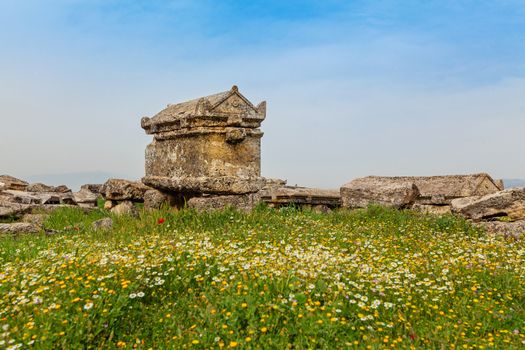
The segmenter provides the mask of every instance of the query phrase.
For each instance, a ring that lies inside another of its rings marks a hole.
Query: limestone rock
[[[84,188],[77,192],[73,193],[73,195],[74,199],[77,204],[78,205],[82,207],[96,207],[97,203],[98,195],[92,192],[85,188]]]
[[[224,194],[244,194],[258,192],[265,184],[264,179],[256,177],[252,178],[232,177],[198,177],[172,178],[153,176],[143,177],[142,181],[149,186],[161,190],[174,192],[189,193]]]
[[[460,175],[430,176],[412,176],[390,177],[373,177],[378,183],[382,181],[386,183],[414,183],[420,192],[416,202],[423,205],[450,205],[451,200],[458,198],[476,196],[482,196],[500,191],[499,184],[486,173],[478,173],[480,174]]]
[[[190,194],[245,194],[259,191],[265,185],[260,175],[260,141],[263,134],[259,128],[266,115],[266,102],[255,106],[241,94],[235,85],[231,90],[174,105],[170,105],[152,118],[142,118],[141,125],[145,132],[154,136],[154,141],[146,148],[146,173],[142,181],[147,185],[163,191]]]
[[[35,183],[28,185],[25,191],[29,192],[40,193],[44,192],[49,193],[49,192],[62,193],[71,193],[72,191],[68,187],[64,185],[56,186],[57,187],[53,186],[46,185],[42,183]]]
[[[418,187],[412,181],[404,181],[394,180],[384,177],[369,176],[369,177],[356,179],[342,186],[340,190],[342,203],[342,206],[346,208],[364,208],[370,205],[374,204],[390,206],[396,208],[410,208],[415,202],[419,195]]]
[[[76,205],[72,193],[64,192],[29,192],[14,190],[6,190],[1,193],[5,196],[8,197],[10,201],[14,203],[29,204],[63,204]]]
[[[475,224],[476,226],[484,228],[488,233],[497,235],[501,235],[510,238],[518,239],[525,235],[525,220],[520,220],[522,221],[508,222],[493,221],[485,222],[480,222]]]
[[[32,233],[37,233],[41,231],[41,228],[36,225],[32,223],[0,223],[0,234],[9,234]]]
[[[504,180],[502,179],[497,179],[495,180],[494,181],[495,185],[497,186],[499,190],[503,190],[505,189]]]
[[[111,213],[112,213],[119,216],[123,215],[134,216],[138,216],[138,211],[131,201],[123,201],[111,209]]]
[[[115,203],[111,200],[106,200],[104,203],[104,209],[109,210],[113,208],[116,204],[117,203]]]
[[[58,186],[54,186],[53,188],[53,192],[66,193],[71,193],[72,191],[71,189],[64,185],[60,185]]]
[[[144,198],[144,193],[150,188],[140,182],[121,179],[110,179],[103,185],[104,191],[104,196],[106,199],[120,201],[128,201],[143,202]]]
[[[49,186],[42,183],[32,183],[34,184],[29,184],[26,189],[27,192],[53,192],[53,186]]]
[[[245,194],[241,195],[210,195],[199,197],[193,197],[187,201],[187,207],[195,209],[199,211],[206,211],[221,210],[229,207],[233,207],[239,210],[246,211],[252,210],[259,202],[259,198],[258,194]]]
[[[104,192],[104,185],[102,184],[85,184],[81,186],[80,190],[82,190],[84,189],[96,194],[103,194]]]
[[[29,184],[25,181],[16,178],[8,175],[0,175],[0,190],[16,190],[25,191],[27,187]]]
[[[330,208],[340,207],[340,194],[338,190],[321,189],[291,186],[276,187],[268,186],[260,192],[261,200],[271,206],[299,205],[302,206],[326,206]]]
[[[92,223],[92,227],[95,231],[98,230],[108,230],[112,228],[113,226],[113,220],[110,218],[103,218]]]
[[[415,203],[412,207],[412,209],[417,210],[423,213],[429,214],[440,215],[450,214],[451,212],[451,206],[449,205],[430,205]]]
[[[22,222],[35,224],[37,226],[42,227],[44,223],[50,215],[46,214],[25,214],[22,218]]]
[[[180,194],[168,193],[153,189],[147,190],[144,195],[144,207],[150,209],[159,209],[164,206],[180,208],[184,207],[184,198]]]
[[[19,216],[25,213],[29,212],[33,209],[34,205],[32,205],[17,203],[12,202],[3,198],[0,198],[0,218],[2,217]]]
[[[478,220],[489,219],[495,217],[506,216],[513,220],[521,220],[525,219],[525,188],[512,188],[492,194],[484,196],[452,200],[452,211],[473,220]]]
[[[42,198],[34,193],[30,193],[25,191],[15,190],[4,190],[2,193],[3,197],[8,201],[13,203],[26,204],[42,204]]]

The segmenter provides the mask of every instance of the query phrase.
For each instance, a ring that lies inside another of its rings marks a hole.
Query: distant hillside
[[[525,180],[521,179],[503,179],[505,188],[520,187],[525,187]]]

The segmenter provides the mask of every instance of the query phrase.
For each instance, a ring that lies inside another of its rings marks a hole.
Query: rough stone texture
[[[506,216],[512,220],[521,220],[525,219],[525,188],[512,188],[492,194],[484,196],[458,199],[452,201],[452,211],[473,220],[478,220],[489,219],[495,217]]]
[[[446,205],[450,204],[451,200],[456,198],[476,196],[482,196],[500,191],[500,189],[493,179],[488,174],[480,173],[481,174],[461,175],[431,176],[421,177],[373,177],[379,180],[382,179],[389,183],[395,182],[402,183],[410,182],[416,185],[420,193],[417,202],[421,204],[434,205]]]
[[[430,205],[415,203],[412,207],[412,209],[417,210],[424,213],[438,215],[450,214],[451,212],[451,206],[449,205]]]
[[[92,227],[95,231],[98,230],[108,230],[112,228],[113,226],[113,220],[110,218],[103,218],[92,223]]]
[[[85,184],[81,186],[80,190],[87,190],[93,193],[98,194],[103,194],[104,192],[104,184]]]
[[[53,186],[49,186],[42,183],[35,183],[28,185],[26,189],[27,192],[53,192]]]
[[[342,206],[346,208],[365,208],[372,204],[384,205],[396,208],[409,208],[414,204],[420,193],[417,186],[411,181],[401,181],[396,178],[379,177],[375,176],[368,176],[370,177],[358,178],[342,186],[340,190],[341,196]]]
[[[133,202],[129,201],[123,201],[118,204],[111,209],[111,212],[116,215],[121,215],[138,216],[138,212],[137,208],[133,205]]]
[[[182,178],[172,179],[165,177],[148,176],[146,183],[150,186],[165,191],[187,193],[192,194],[196,193],[219,194],[245,194],[259,191],[265,184],[264,180],[260,178],[246,178],[220,177],[206,177]],[[188,198],[192,197],[189,194]]]
[[[491,234],[500,235],[510,238],[518,239],[525,236],[525,220],[521,220],[523,221],[509,222],[492,221],[486,222],[479,222],[474,225],[484,228],[487,232]]]
[[[126,200],[138,202],[143,202],[144,198],[144,193],[150,188],[146,186],[140,182],[121,179],[109,179],[103,186],[104,190],[104,194],[103,194],[106,199],[120,201],[126,201]]]
[[[25,191],[27,187],[29,184],[25,181],[16,178],[8,175],[0,175],[0,190],[16,190]]]
[[[32,206],[26,204],[14,203],[8,200],[6,200],[2,197],[0,197],[0,217],[4,217],[19,216],[32,210]]]
[[[113,208],[116,204],[115,202],[114,204],[114,202],[110,200],[106,200],[104,203],[104,209],[109,210]]]
[[[266,115],[266,105],[264,101],[256,107],[242,95],[235,85],[231,90],[217,94],[169,106],[152,118],[143,117],[141,124],[147,134],[154,135],[154,140],[146,149],[145,177],[141,180],[146,184],[160,190],[187,193],[189,198],[196,194],[242,194],[256,192],[264,186],[264,182],[260,175],[260,140],[263,135],[259,128]]]
[[[29,192],[14,190],[6,190],[2,192],[2,196],[7,197],[10,202],[24,204],[63,204],[74,205],[76,204],[73,197],[72,193],[64,192]]]
[[[502,179],[497,179],[495,180],[494,181],[495,185],[497,186],[499,190],[503,190],[505,189],[504,180]]]
[[[260,201],[259,195],[255,193],[250,194],[234,195],[208,195],[200,197],[196,197],[190,198],[187,202],[187,207],[195,209],[199,211],[206,211],[221,210],[228,207],[233,207],[240,210],[249,211],[253,209]]]
[[[37,233],[41,231],[41,228],[36,225],[32,223],[0,223],[0,234],[9,234],[32,233]]]
[[[165,206],[181,208],[185,205],[184,197],[179,194],[169,193],[164,192],[153,189],[149,189],[144,195],[144,207],[151,209],[159,209]]]
[[[340,207],[340,194],[338,190],[320,189],[291,186],[284,186],[282,187],[267,187],[260,192],[261,201],[267,203],[271,206],[300,205],[301,206],[326,206],[330,208]]]
[[[35,224],[36,225],[40,227],[42,227],[45,221],[49,216],[48,214],[25,214],[22,218],[22,222]]]
[[[99,195],[92,192],[85,188],[84,188],[77,192],[73,193],[73,195],[74,199],[77,204],[78,205],[84,207],[96,207],[97,205],[97,200]]]
[[[26,191],[29,192],[35,192],[39,193],[44,192],[68,193],[69,193],[73,192],[68,187],[64,185],[56,186],[49,186],[42,183],[35,183],[27,186]]]

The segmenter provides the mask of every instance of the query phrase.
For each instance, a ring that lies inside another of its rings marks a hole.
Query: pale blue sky
[[[168,104],[227,90],[235,83],[254,104],[267,99],[269,112],[263,125],[262,154],[263,176],[286,178],[290,183],[310,186],[337,187],[353,178],[366,175],[424,175],[486,171],[497,177],[524,178],[525,122],[525,1],[336,1],[179,1],[45,0],[0,1],[0,172],[24,178],[39,174],[54,174],[99,171],[135,179],[143,175],[144,149],[151,139],[140,127],[140,117],[153,115]]]

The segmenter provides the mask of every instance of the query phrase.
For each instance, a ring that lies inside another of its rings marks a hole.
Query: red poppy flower
[[[165,221],[165,219],[163,218],[159,218],[157,221],[158,224],[163,224]]]

